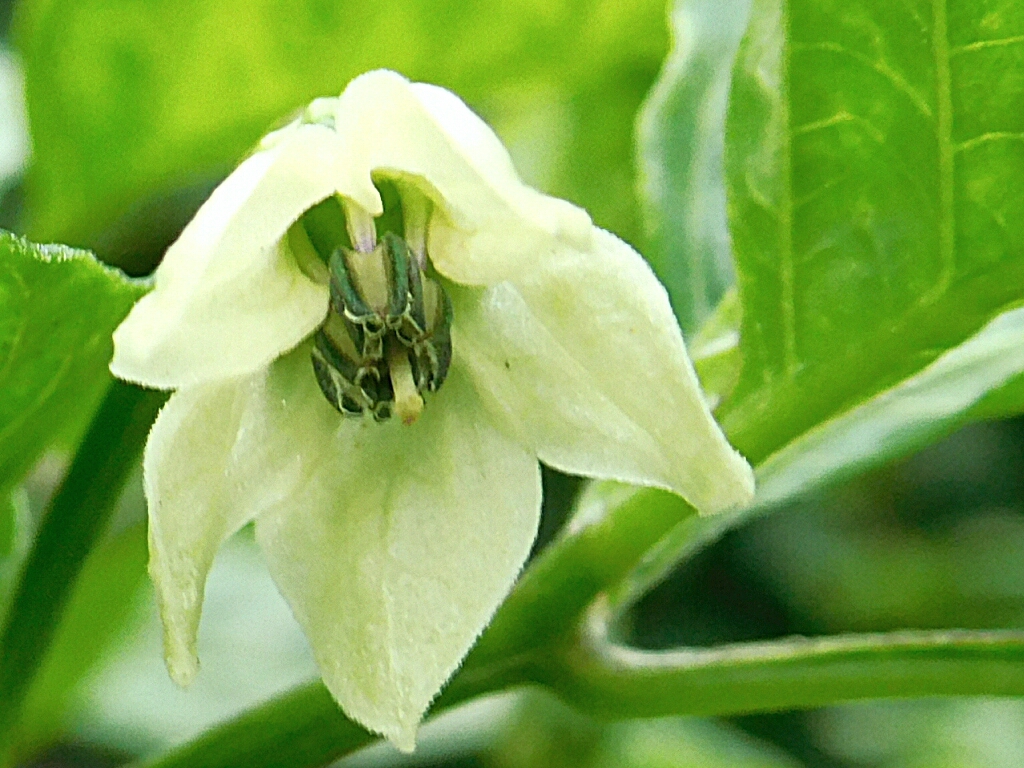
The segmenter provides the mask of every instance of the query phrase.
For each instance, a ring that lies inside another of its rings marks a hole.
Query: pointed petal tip
[[[169,675],[174,683],[181,688],[186,688],[190,686],[198,673],[199,665],[198,657],[194,649],[187,649],[168,634],[165,637],[165,662]]]
[[[385,712],[379,709],[371,713],[365,712],[355,715],[339,703],[345,714],[373,733],[378,734],[404,754],[412,754],[415,750],[419,728],[426,714],[426,710],[418,711],[414,715],[404,708],[400,711]]]
[[[419,721],[412,723],[404,723],[384,734],[385,738],[397,748],[401,752],[405,754],[410,754],[414,752],[416,745],[416,738],[418,730]]]
[[[462,370],[456,364],[444,386],[412,427],[393,424],[356,432],[330,458],[320,459],[297,497],[261,513],[255,524],[256,540],[274,580],[306,634],[325,685],[350,720],[383,737],[405,753],[414,749],[419,722],[512,586],[537,534],[541,497],[537,458],[494,426]],[[309,455],[323,456],[322,444],[310,442]],[[308,396],[326,406],[314,382]],[[458,563],[459,579],[451,578],[452,563]]]
[[[108,369],[112,376],[118,379],[144,388],[168,391],[173,390],[177,383],[172,377],[162,374],[152,365],[148,365],[143,361],[123,352],[118,353],[118,347],[115,340],[115,351],[109,364]]]
[[[156,377],[150,376],[152,366],[147,364],[146,346],[137,337],[137,319],[141,313],[134,308],[140,306],[138,301],[130,313],[118,326],[112,334],[113,346],[113,354],[108,366],[110,373],[117,378],[144,386],[164,389],[163,382],[156,381]],[[145,301],[145,296],[139,302]]]
[[[407,700],[405,694],[396,689],[374,701],[362,696],[353,696],[350,676],[340,669],[321,664],[322,680],[338,707],[344,712],[345,716],[371,733],[380,736],[404,754],[414,753],[419,728],[429,708],[429,703],[420,707]]]
[[[753,501],[756,489],[754,471],[750,464],[736,450],[731,450],[723,471],[717,482],[714,495],[698,508],[698,512],[703,516],[718,514],[744,508]]]

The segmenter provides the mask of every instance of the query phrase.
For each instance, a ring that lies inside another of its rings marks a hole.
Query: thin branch
[[[583,709],[617,717],[643,717],[677,715],[717,716],[756,712],[811,708],[862,699],[974,695],[1024,695],[1024,631],[1006,630],[979,631],[967,630],[907,631],[813,638],[795,637],[769,641],[731,644],[716,647],[647,651],[624,647],[608,640],[609,611],[603,600],[594,610],[583,633],[548,669],[544,681],[566,700]]]

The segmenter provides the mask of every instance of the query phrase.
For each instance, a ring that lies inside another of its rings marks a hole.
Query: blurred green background
[[[668,9],[658,0],[456,0],[387,2],[314,0],[30,0],[0,3],[0,224],[35,238],[86,247],[133,274],[146,274],[210,189],[269,126],[315,96],[337,93],[354,74],[383,65],[454,89],[498,130],[527,182],[586,207],[594,218],[648,254],[664,274],[666,240],[683,225],[643,216],[640,200],[656,196],[647,162],[659,150],[651,117],[636,121],[669,50]],[[912,458],[799,502],[733,533],[676,572],[642,601],[630,619],[631,641],[648,648],[807,634],[937,627],[1015,627],[1024,621],[1024,421],[972,425]],[[144,504],[136,477],[104,544],[91,558],[68,620],[30,701],[23,728],[36,765],[112,765],[183,740],[215,722],[316,674],[308,649],[245,532],[221,553],[211,579],[200,637],[204,666],[196,686],[182,693],[165,676],[151,591],[145,577]],[[348,764],[543,768],[550,766],[893,768],[1016,768],[1024,763],[1024,704],[1009,699],[857,704],[823,710],[712,721],[686,719],[604,725],[576,715],[548,697],[532,693],[481,701],[427,726],[422,749],[406,758],[383,746],[349,759]],[[48,455],[14,498],[16,526],[0,532],[0,600],[66,459],[59,452]],[[700,243],[718,261],[719,295],[730,279],[722,181],[711,173],[680,205],[698,210]],[[711,109],[679,124],[678,142],[720,165],[721,128]],[[566,517],[577,482],[548,471],[542,545]],[[690,72],[699,98],[725,99],[720,72]],[[739,43],[733,19],[714,18],[725,48]]]

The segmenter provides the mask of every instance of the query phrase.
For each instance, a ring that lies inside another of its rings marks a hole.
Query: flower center
[[[334,227],[327,220],[329,213],[322,204],[305,215],[302,223],[318,255],[326,262],[331,304],[326,320],[315,334],[312,355],[313,371],[321,391],[334,408],[347,417],[371,414],[377,422],[388,420],[394,413],[408,426],[421,415],[425,393],[438,391],[447,376],[452,354],[451,332],[452,304],[439,282],[426,274],[425,232],[410,232],[410,223],[425,226],[426,216],[404,216],[405,238],[392,231],[383,231],[378,242],[376,231],[396,222],[387,209],[377,224],[366,213],[345,205],[347,235],[357,248],[338,243],[337,213],[342,211],[334,199]],[[419,246],[414,252],[409,241]]]

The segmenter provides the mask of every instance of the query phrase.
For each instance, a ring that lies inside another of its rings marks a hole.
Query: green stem
[[[813,638],[796,637],[764,642],[740,643],[704,649],[676,649],[669,651],[642,651],[607,642],[603,617],[549,665],[544,682],[565,700],[585,710],[613,717],[648,717],[678,715],[718,716],[757,712],[810,708],[862,699],[875,698],[969,695],[1024,695],[1024,631],[912,631]]]
[[[65,606],[88,554],[104,531],[127,477],[135,466],[154,418],[168,395],[114,381],[92,422],[66,477],[47,510],[13,599],[0,643],[0,756],[9,748],[10,730],[15,725],[29,688],[49,648]]]
[[[316,768],[330,763],[376,741],[377,737],[345,717],[322,683],[316,682],[297,688],[226,723],[207,731],[195,740],[143,764],[138,768],[279,768]],[[519,665],[506,663],[483,668],[465,668],[451,683],[433,706],[429,716],[433,717],[478,695],[507,688],[524,682],[525,676]]]
[[[696,518],[693,508],[679,497],[664,491],[646,488],[635,490],[624,499],[613,494],[594,502],[601,509],[587,509],[588,516],[594,520],[549,545],[524,573],[513,592],[501,607],[468,658],[467,664],[490,664],[501,658],[551,646],[575,630],[583,613],[600,593],[624,579],[651,548],[681,522]]]

